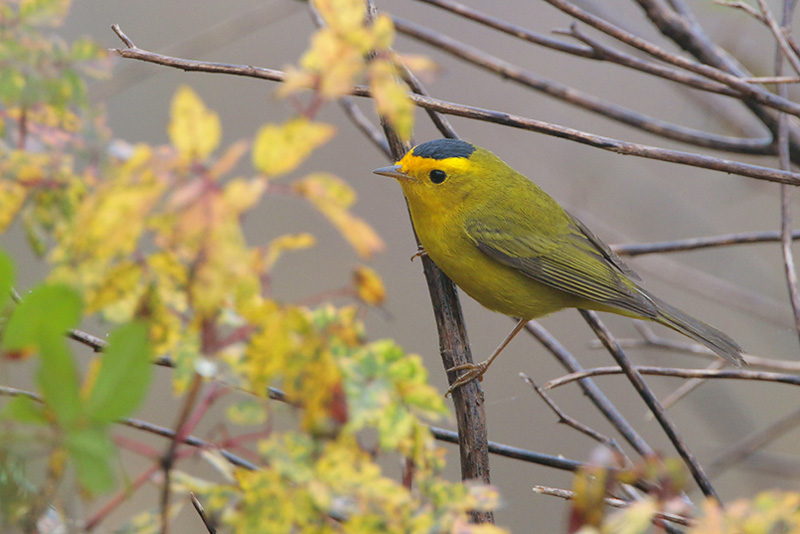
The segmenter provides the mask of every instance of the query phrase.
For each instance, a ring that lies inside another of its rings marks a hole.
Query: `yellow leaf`
[[[380,14],[375,20],[370,28],[373,39],[373,47],[377,49],[388,49],[393,43],[395,33],[395,29],[391,18],[384,14]]]
[[[241,140],[230,146],[225,152],[214,164],[209,170],[209,174],[212,178],[217,179],[231,170],[239,161],[249,148],[249,144],[247,141]]]
[[[437,73],[441,70],[440,66],[430,58],[424,55],[418,54],[399,54],[395,56],[395,60],[401,63],[412,72],[427,81],[433,78],[433,75]]]
[[[380,306],[384,304],[386,297],[386,290],[382,280],[376,271],[366,266],[358,266],[353,273],[353,278],[359,299],[373,306]]]
[[[364,69],[364,47],[369,47],[370,39],[365,34],[366,30],[358,33],[359,38],[352,41],[343,39],[332,30],[328,28],[322,28],[313,35],[310,48],[303,55],[300,62],[300,67],[306,71],[313,74],[312,78],[314,87],[321,95],[327,98],[334,98],[350,92],[357,76]]]
[[[310,199],[324,202],[342,208],[348,208],[356,201],[356,193],[346,182],[334,175],[326,173],[314,173],[301,180],[295,182],[293,187],[302,195]]]
[[[325,22],[327,26],[337,31],[346,32],[353,30],[362,26],[364,22],[366,11],[366,0],[313,0],[314,7]]]
[[[260,200],[263,193],[266,189],[266,184],[263,180],[253,179],[246,180],[246,179],[239,178],[231,180],[227,183],[223,192],[223,199],[228,208],[235,214],[240,214],[253,206]]]
[[[315,86],[318,76],[313,73],[306,70],[300,69],[291,65],[289,65],[284,68],[285,75],[283,83],[279,86],[276,92],[278,97],[284,97],[297,92],[303,89],[310,89]]]
[[[216,113],[208,109],[196,93],[189,86],[181,86],[176,92],[172,100],[168,133],[171,143],[184,156],[191,160],[202,160],[209,156],[218,145],[221,137],[221,129],[219,117]]]
[[[290,234],[281,236],[272,240],[268,246],[263,257],[263,270],[266,272],[270,271],[279,258],[285,251],[309,248],[315,245],[315,240],[314,236],[308,233],[301,233],[297,234]]]
[[[26,196],[26,189],[18,183],[10,180],[4,180],[0,182],[0,206],[3,206],[0,210],[0,233],[4,232],[13,220],[17,213],[24,203]]]
[[[284,174],[293,170],[303,162],[314,149],[328,141],[335,134],[335,128],[327,123],[312,122],[305,118],[300,117],[291,120],[282,125],[267,124],[261,128],[256,136],[253,148],[253,164],[257,170],[268,177]]]
[[[603,526],[604,532],[612,532],[616,534],[643,534],[650,531],[653,516],[658,510],[657,503],[651,498],[647,498],[640,501],[634,502],[624,509],[612,514],[607,520]]]
[[[378,60],[371,62],[369,69],[370,87],[379,114],[387,119],[394,128],[401,139],[406,141],[410,140],[413,131],[414,119],[414,105],[408,95],[408,86],[396,76],[394,66],[387,61]]]
[[[323,213],[353,247],[361,257],[368,258],[374,254],[383,250],[385,246],[378,234],[363,220],[351,214],[347,209],[355,200],[355,193],[346,182],[333,175],[325,173],[315,173],[299,181],[294,184],[295,190],[308,199],[319,211]]]

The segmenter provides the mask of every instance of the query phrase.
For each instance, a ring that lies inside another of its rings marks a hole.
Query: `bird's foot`
[[[413,261],[412,262],[418,257],[426,256],[427,252],[422,245],[419,245],[419,246],[416,252],[411,256],[410,261]]]
[[[447,370],[449,371],[466,371],[453,382],[445,393],[445,397],[450,396],[455,389],[464,385],[477,378],[481,382],[489,366],[489,360],[477,364],[471,363],[467,363],[455,366]]]

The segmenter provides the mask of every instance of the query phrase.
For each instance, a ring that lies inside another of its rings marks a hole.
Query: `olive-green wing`
[[[538,282],[585,299],[632,312],[650,318],[656,317],[658,312],[653,302],[640,292],[627,277],[638,277],[613,251],[576,219],[568,215],[569,219],[566,225],[558,231],[543,232],[521,226],[512,219],[467,220],[466,231],[479,250],[495,260],[516,270]]]

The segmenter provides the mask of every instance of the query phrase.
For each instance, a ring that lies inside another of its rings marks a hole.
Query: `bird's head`
[[[398,180],[412,208],[424,206],[428,209],[447,210],[459,205],[465,201],[467,197],[477,194],[483,198],[491,189],[491,182],[509,168],[504,162],[486,150],[461,140],[444,138],[426,142],[416,146],[394,165],[373,170],[374,173],[391,177]]]

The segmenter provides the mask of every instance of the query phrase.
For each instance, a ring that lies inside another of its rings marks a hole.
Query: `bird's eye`
[[[439,169],[435,169],[429,172],[429,176],[432,183],[437,184],[441,184],[445,180],[447,176],[445,172]]]

